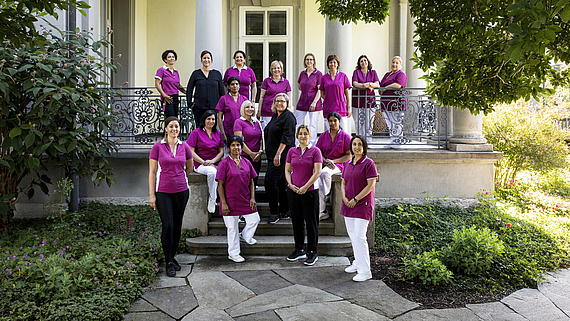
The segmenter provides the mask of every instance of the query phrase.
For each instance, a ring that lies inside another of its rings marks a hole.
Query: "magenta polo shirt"
[[[316,146],[309,145],[302,151],[299,146],[290,148],[287,154],[286,163],[290,163],[292,168],[291,181],[292,184],[298,187],[304,186],[310,179],[314,172],[314,163],[323,163],[321,152]],[[314,184],[306,191],[311,191],[315,189]]]
[[[306,70],[302,71],[299,76],[298,81],[299,86],[300,84],[301,92],[300,97],[297,104],[297,110],[302,111],[309,111],[311,103],[312,103],[318,91],[318,83],[321,77],[322,77],[322,73],[315,68],[312,73],[308,77]],[[316,105],[315,111],[321,111],[323,107],[322,106],[322,99],[319,99]]]
[[[283,77],[277,82],[274,81],[272,77],[268,77],[262,82],[261,88],[265,93],[262,108],[261,115],[264,117],[271,117],[273,114],[271,107],[275,96],[279,93],[287,93],[291,92],[291,87],[289,81]]]
[[[369,107],[374,107],[374,90],[367,90],[363,89],[353,88],[352,99],[352,107],[360,108]],[[369,83],[379,82],[379,78],[375,70],[369,70],[366,74],[361,70],[357,69],[353,71],[352,82],[365,83],[371,82]],[[366,101],[365,95],[369,97],[367,106]],[[355,97],[359,95],[362,97]]]
[[[251,180],[258,176],[257,175],[251,163],[245,158],[241,157],[240,164],[241,168],[239,168],[233,159],[229,155],[219,163],[216,176],[216,180],[220,180],[224,181],[224,186],[226,201],[228,205],[230,212],[227,216],[235,216],[251,214],[257,212],[257,208],[252,210],[250,206],[251,192],[250,188]]]
[[[321,134],[316,144],[316,145],[321,151],[324,158],[334,160],[342,157],[345,155],[346,151],[350,151],[350,142],[351,138],[349,134],[341,130],[339,130],[335,137],[335,139],[333,143],[329,130]],[[335,163],[336,167],[342,171],[344,167],[344,163]]]
[[[257,82],[254,70],[245,66],[240,70],[235,65],[226,70],[224,75],[223,82],[226,83],[230,77],[238,77],[240,81],[240,88],[239,93],[247,98],[248,100],[251,99],[251,84]]]
[[[345,163],[341,176],[345,183],[345,195],[350,200],[360,193],[366,186],[369,179],[377,179],[378,177],[375,163],[370,158],[363,156],[354,166],[352,163],[352,159]],[[346,217],[350,217],[363,219],[371,221],[373,216],[374,204],[374,187],[371,192],[357,203],[354,208],[348,208],[343,201],[341,209],[341,214]]]
[[[164,67],[159,68],[156,73],[155,78],[161,80],[161,85],[163,90],[166,95],[171,95],[178,94],[180,84],[180,80],[178,71],[175,68],[172,73],[167,66],[162,66]]]
[[[244,143],[252,152],[257,152],[260,150],[262,135],[262,130],[259,121],[255,121],[255,120],[251,122],[244,118],[245,117],[240,117],[235,121],[233,129],[234,135],[236,131],[241,131]],[[241,155],[247,155],[243,150]]]
[[[330,112],[338,112],[342,117],[346,117],[348,113],[347,108],[346,99],[344,93],[345,89],[350,89],[352,87],[347,75],[342,72],[337,72],[334,81],[329,73],[326,74],[321,77],[319,83],[319,89],[324,90],[323,105],[323,114],[325,118]]]
[[[212,138],[209,137],[205,129],[195,128],[191,133],[187,141],[187,144],[195,149],[195,153],[204,160],[210,160],[216,157],[219,151],[219,148],[225,146],[220,131],[212,132]],[[194,167],[197,168],[201,165],[197,162],[194,162]]]
[[[158,167],[156,177],[157,183],[155,189],[156,192],[172,193],[176,193],[188,190],[188,183],[186,173],[186,161],[192,158],[192,152],[187,143],[179,140],[177,141],[174,153],[172,152],[168,143],[163,139],[153,145],[150,153],[149,158],[158,161]]]
[[[232,95],[228,93],[220,98],[215,109],[224,113],[223,123],[224,131],[227,137],[233,136],[233,127],[236,120],[240,118],[240,111],[242,103],[248,99],[244,96],[238,93],[237,103]]]

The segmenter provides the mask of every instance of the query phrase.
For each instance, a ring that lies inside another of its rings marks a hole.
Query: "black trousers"
[[[255,171],[258,176],[255,178],[254,179],[254,183],[257,187],[258,177],[260,172],[261,166],[261,160],[260,160],[257,162],[253,162],[253,161],[249,155],[243,155],[241,156],[249,160],[253,167]]]
[[[170,104],[165,101],[165,107],[164,111],[165,119],[171,116],[174,116],[178,118],[179,112],[179,95],[177,94],[173,94],[175,95],[170,95],[174,101]]]
[[[287,194],[287,183],[285,177],[285,163],[287,151],[283,151],[281,158],[281,166],[275,166],[273,162],[274,156],[268,155],[268,165],[265,177],[265,188],[270,210],[270,214],[276,215],[282,213],[287,213],[289,210],[289,206]]]
[[[198,128],[200,124],[201,119],[203,115],[208,109],[199,109],[195,107],[193,107],[192,110],[193,113],[196,126],[196,128]],[[217,120],[217,111],[215,115],[215,116]]]
[[[188,190],[176,193],[172,193],[156,192],[156,204],[162,223],[162,230],[161,239],[166,263],[171,262],[175,255],[181,235],[182,222],[185,210],[189,197],[189,190]]]
[[[308,252],[317,252],[318,236],[319,197],[318,193],[318,189],[313,190],[301,195],[296,193],[289,189],[287,189],[290,203],[292,223],[293,227],[295,246],[295,250],[304,250],[305,230],[305,225],[306,223],[307,237],[307,246],[305,250]]]

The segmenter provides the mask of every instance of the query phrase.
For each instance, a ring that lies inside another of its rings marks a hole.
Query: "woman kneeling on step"
[[[250,245],[258,243],[253,237],[260,219],[257,209],[255,197],[255,190],[254,179],[257,175],[251,163],[245,158],[240,156],[243,145],[243,139],[238,136],[230,136],[227,141],[227,145],[230,151],[230,155],[222,160],[219,164],[216,176],[218,184],[218,192],[220,199],[220,212],[223,217],[227,229],[228,251],[228,258],[233,261],[239,263],[245,260],[240,254],[240,239]],[[239,233],[239,216],[245,217],[246,224],[241,233]]]

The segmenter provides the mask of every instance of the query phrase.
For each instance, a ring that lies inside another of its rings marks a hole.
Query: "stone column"
[[[405,69],[403,69],[406,73],[408,80],[407,87],[414,88],[426,88],[426,81],[423,79],[418,79],[426,74],[420,69],[414,69],[415,63],[410,60],[412,58],[416,48],[414,44],[416,26],[415,25],[415,20],[410,14],[409,10],[407,10],[407,34],[406,55],[401,59],[405,59],[407,64]]]
[[[407,58],[407,52],[408,32],[407,34],[408,26],[408,4],[407,0],[399,0],[400,12],[400,35],[399,44],[400,56],[403,60],[401,69],[406,72],[408,63]]]
[[[326,58],[329,55],[334,54],[338,56],[341,62],[340,71],[344,72],[351,78],[353,66],[352,53],[352,28],[351,24],[342,25],[339,21],[331,21],[327,16],[326,20],[325,39],[325,61],[324,72],[328,71],[326,64]]]
[[[483,114],[473,115],[469,110],[453,109],[453,136],[449,139],[450,145],[449,149],[455,151],[479,151],[492,152],[493,148],[491,144],[486,144],[486,140],[482,135],[482,130]]]
[[[212,68],[217,70],[223,73],[223,50],[222,45],[223,41],[222,32],[222,13],[223,9],[222,4],[222,0],[196,0],[196,13],[195,52],[195,69],[201,68],[200,53],[204,50],[209,50],[213,56]]]

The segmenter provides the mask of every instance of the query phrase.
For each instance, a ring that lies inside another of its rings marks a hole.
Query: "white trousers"
[[[353,119],[355,123],[356,129],[356,134],[364,137],[369,144],[371,142],[375,109],[373,108],[357,108],[353,107],[352,109],[353,115]],[[359,118],[363,118],[362,123]]]
[[[209,199],[215,201],[217,197],[217,188],[218,184],[216,180],[215,179],[217,171],[217,167],[213,165],[209,166],[200,165],[197,169],[196,167],[196,172],[206,175],[207,175],[207,180],[209,192]]]
[[[264,129],[270,121],[272,117],[271,116],[267,117],[265,116],[261,116],[261,120],[260,121],[262,132]]]
[[[240,254],[239,224],[239,216],[223,216],[224,222],[227,229],[228,255],[233,256]],[[251,214],[243,215],[246,221],[246,224],[242,231],[242,235],[246,242],[251,242],[257,228],[260,218],[258,212],[256,212]]]
[[[396,139],[401,137],[403,132],[403,123],[404,111],[384,111],[386,118],[385,118],[387,125],[389,129],[389,133],[392,140],[393,141]]]
[[[352,244],[355,259],[353,263],[356,266],[358,274],[370,274],[370,263],[369,250],[366,235],[369,221],[364,219],[356,218],[345,217],[345,223],[348,234]]]
[[[318,185],[319,193],[319,213],[323,213],[326,209],[326,197],[329,193],[332,185],[332,175],[336,173],[340,173],[341,172],[339,168],[335,166],[335,169],[331,169],[326,166],[322,168],[321,173],[317,181]]]
[[[309,119],[308,123],[311,133],[310,143],[314,146],[317,140],[318,121],[318,117],[323,111],[316,111],[312,112],[295,110],[295,117],[297,122],[296,129],[301,125],[305,124],[305,117],[308,113]],[[300,144],[296,138],[296,145]]]
[[[350,123],[347,117],[341,117],[340,125],[340,129],[349,134],[349,135],[351,134],[350,127]],[[331,130],[330,129],[327,119],[324,120],[325,131]]]

